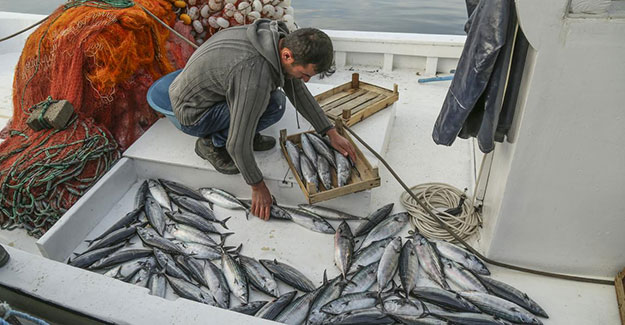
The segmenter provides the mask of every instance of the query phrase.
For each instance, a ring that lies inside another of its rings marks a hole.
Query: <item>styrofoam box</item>
[[[205,176],[206,171],[180,166],[175,166],[154,162],[122,158],[113,166],[111,170],[70,209],[37,243],[42,255],[57,261],[65,261],[74,252],[81,252],[86,246],[84,240],[96,237],[128,212],[133,209],[135,195],[142,182],[149,178],[161,178],[181,183],[193,188],[215,186],[227,188],[226,184],[216,184]],[[214,206],[215,215],[220,219],[232,217],[227,223],[228,229],[235,234],[226,238],[226,246],[236,246],[243,244],[241,254],[259,259],[276,259],[297,268],[317,285],[321,284],[324,270],[327,270],[329,278],[338,275],[339,271],[334,265],[334,239],[333,235],[314,232],[289,221],[275,220],[263,221],[251,214],[247,220],[244,211],[229,210]],[[270,298],[262,294],[251,290],[250,301]],[[294,290],[280,282],[279,287],[282,293]],[[350,222],[353,230],[357,225],[358,221]],[[337,228],[338,221],[330,221]],[[232,300],[236,306],[236,299],[233,295]]]

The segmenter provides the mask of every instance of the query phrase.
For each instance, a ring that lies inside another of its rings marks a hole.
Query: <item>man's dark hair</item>
[[[287,34],[282,43],[282,48],[287,48],[292,51],[294,59],[294,64],[304,65],[311,64],[315,64],[316,72],[321,78],[332,75],[335,71],[334,66],[334,61],[333,46],[329,36],[320,30],[315,28],[301,28],[289,34]]]

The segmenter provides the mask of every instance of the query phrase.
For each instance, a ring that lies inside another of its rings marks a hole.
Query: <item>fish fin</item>
[[[326,285],[328,280],[327,277],[327,271],[328,270],[324,269],[323,278],[323,285]]]
[[[225,242],[225,239],[229,236],[234,234],[234,232],[229,232],[227,233],[221,233],[219,234],[221,242],[219,245],[220,247],[221,245],[222,249]]]
[[[222,227],[228,230],[229,230],[229,229],[226,224],[226,222],[232,217],[229,217],[225,218],[226,219],[219,221],[218,219],[217,221]]]

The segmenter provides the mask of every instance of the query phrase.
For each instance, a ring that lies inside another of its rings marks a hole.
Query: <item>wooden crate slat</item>
[[[357,91],[359,89],[348,89],[330,96],[321,100],[317,100],[319,104],[322,108],[327,105],[329,105],[335,102],[336,101],[341,99]]]
[[[360,81],[357,73],[353,73],[351,81],[320,94],[314,97],[318,102],[328,117],[335,119],[340,117],[346,125],[351,126],[381,110],[398,100],[399,96],[396,83],[392,90],[386,89],[375,85]]]
[[[352,89],[352,85],[351,81],[346,83],[338,86],[315,96],[314,97],[318,102],[327,98],[333,95],[347,90]]]
[[[373,92],[366,92],[361,96],[343,104],[335,107],[332,109],[326,112],[333,116],[340,117],[344,109],[350,109],[353,115],[355,108],[364,105],[372,104],[375,101],[372,101],[380,95]]]
[[[398,95],[395,95],[368,107],[365,109],[360,110],[351,116],[349,120],[345,122],[349,127],[358,122],[359,122],[394,103],[398,99]]]
[[[336,107],[344,104],[354,100],[362,96],[367,93],[367,91],[363,89],[359,89],[354,92],[344,97],[329,104],[327,104],[323,106],[324,111],[326,112]]]
[[[618,307],[622,325],[625,324],[625,269],[618,274],[615,279],[615,285],[617,300]]]

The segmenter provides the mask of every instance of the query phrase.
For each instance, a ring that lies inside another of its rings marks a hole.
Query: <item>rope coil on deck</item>
[[[22,312],[17,311],[12,309],[8,303],[2,302],[0,305],[0,325],[10,325],[14,323],[16,318],[22,319],[34,324],[39,325],[48,325],[49,323]],[[9,319],[13,318],[13,322]]]
[[[465,193],[455,187],[442,183],[424,183],[411,188],[412,193],[422,201],[431,210],[436,211],[439,218],[448,226],[456,232],[461,239],[466,240],[478,231],[482,223],[481,216],[471,204]],[[441,227],[437,220],[433,219],[427,211],[417,203],[409,193],[404,191],[401,196],[401,203],[412,216],[411,221],[412,225],[416,227],[420,233],[428,237],[441,239],[452,242],[457,242],[453,236],[447,231]],[[459,207],[459,213],[451,213],[445,212],[445,209]]]

